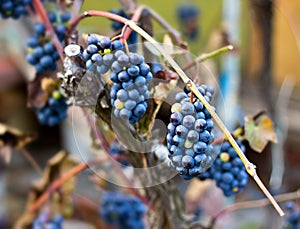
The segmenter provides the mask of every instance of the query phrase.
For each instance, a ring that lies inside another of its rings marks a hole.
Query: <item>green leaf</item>
[[[245,117],[245,135],[252,149],[260,153],[261,153],[266,146],[269,141],[276,143],[277,139],[272,120],[268,117],[264,115],[265,116],[262,116],[258,124],[256,124],[252,117],[248,116]]]

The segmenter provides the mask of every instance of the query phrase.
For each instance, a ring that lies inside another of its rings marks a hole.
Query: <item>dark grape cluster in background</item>
[[[111,224],[115,229],[145,229],[146,227],[145,223],[143,218],[145,213],[147,212],[147,208],[139,199],[134,196],[124,194],[120,192],[106,191],[101,199],[100,210],[100,214],[102,218],[107,224]]]
[[[33,229],[62,229],[63,227],[62,225],[64,220],[62,216],[61,215],[57,215],[52,218],[54,219],[49,219],[49,214],[48,216],[47,212],[41,212],[41,214],[34,220],[33,225]]]
[[[283,228],[284,229],[300,229],[300,209],[295,206],[296,205],[295,202],[291,201],[287,201],[285,205],[286,211],[285,224]]]
[[[213,163],[213,148],[211,144],[214,140],[214,136],[212,132],[214,124],[211,115],[201,102],[193,96],[193,100],[191,103],[191,92],[185,88],[185,92],[180,92],[176,94],[175,99],[177,103],[173,104],[171,110],[172,112],[168,126],[168,133],[166,138],[167,142],[167,146],[169,150],[170,166],[175,169],[185,179],[190,179],[204,172]],[[209,103],[214,92],[213,88],[202,85],[197,88]]]
[[[59,58],[59,55],[54,45],[50,39],[49,35],[46,34],[46,28],[43,23],[39,22],[34,25],[34,35],[28,39],[27,43],[28,49],[27,60],[30,64],[34,66],[37,72],[42,72],[48,70],[52,71],[56,70],[57,64],[56,66],[56,62]],[[66,24],[70,20],[71,16],[69,12],[66,12],[58,17],[54,12],[49,12],[48,17],[54,28],[58,38],[61,42],[64,40],[66,28]]]
[[[146,101],[150,95],[149,88],[149,84],[153,78],[149,65],[145,63],[144,58],[140,55],[136,53],[131,53],[128,55],[124,52],[122,50],[118,50],[115,54],[115,59],[112,64],[110,78],[114,83],[110,90],[111,103],[114,108],[114,115],[117,117],[130,122],[131,123],[137,122],[141,116],[145,114],[147,109],[147,105]]]
[[[67,118],[67,109],[68,107],[66,103],[66,99],[63,97],[59,91],[54,91],[51,96],[43,107],[36,109],[36,114],[40,123],[52,126],[59,124],[59,123]]]
[[[129,163],[126,159],[126,149],[115,139],[111,144],[111,145],[109,150],[111,155],[115,158],[117,158],[117,161],[123,165],[128,167]]]
[[[208,179],[212,179],[216,181],[216,185],[222,190],[225,196],[229,197],[242,191],[248,182],[248,175],[246,171],[242,161],[239,157],[234,149],[227,140],[222,145],[218,156],[211,167],[204,173],[199,175],[199,179],[202,180]],[[245,152],[245,147],[239,140],[237,142],[244,154]]]
[[[0,3],[0,18],[6,19],[8,18],[19,19],[22,15],[26,15],[27,13],[26,7],[30,7],[31,1],[32,0],[1,0]]]

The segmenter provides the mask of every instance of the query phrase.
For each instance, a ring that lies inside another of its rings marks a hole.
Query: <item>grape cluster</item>
[[[147,208],[140,200],[133,196],[124,194],[119,192],[115,192],[111,191],[112,192],[105,192],[102,198],[100,206],[100,214],[102,218],[106,223],[111,224],[117,229],[142,229],[147,228],[143,219],[144,214],[147,212]]]
[[[119,159],[117,159],[118,162],[125,166],[128,166],[129,164],[127,160],[126,159],[126,150],[120,143],[119,144],[117,140],[114,140],[111,145],[109,151],[111,155],[115,158],[118,158],[119,156]]]
[[[52,126],[56,125],[67,118],[67,109],[68,107],[66,103],[66,99],[63,97],[59,91],[54,91],[51,96],[43,107],[41,108],[36,109],[36,112],[39,122],[43,124],[48,124],[46,125]]]
[[[287,214],[285,218],[285,224],[283,228],[286,229],[300,229],[300,210],[296,208],[295,204],[296,203],[292,201],[288,201],[287,203],[286,201],[285,207],[287,211]]]
[[[48,70],[52,70],[50,71],[56,70],[56,62],[59,58],[59,55],[54,45],[50,40],[50,37],[46,33],[46,26],[42,23],[36,23],[34,26],[34,35],[28,39],[27,44],[28,47],[27,62],[34,66],[37,72],[42,72]],[[54,28],[58,38],[61,42],[64,40],[66,28],[66,23],[70,20],[71,16],[69,12],[62,14],[58,19],[55,13],[49,11],[48,17]]]
[[[197,99],[193,98],[194,102],[191,102],[191,93],[187,88],[184,92],[180,92],[176,94],[175,99],[177,103],[173,104],[171,109],[172,113],[170,117],[170,122],[167,127],[168,133],[166,137],[168,150],[169,150],[170,166],[175,169],[185,179],[190,179],[204,172],[209,167],[210,167],[213,161],[213,148],[211,144],[214,140],[214,136],[212,132],[214,124],[211,115],[201,102]],[[202,85],[197,88],[209,103],[214,92],[213,88],[204,85]]]
[[[87,41],[87,47],[83,52],[83,58],[85,59],[86,63],[86,68],[89,70],[96,70],[99,74],[104,74],[110,70],[112,64],[115,59],[115,55],[111,52],[123,48],[123,44],[119,41],[121,40],[116,40],[112,42],[108,37],[105,37],[101,39],[95,34],[90,34],[87,38],[86,43]]]
[[[64,220],[62,216],[61,215],[57,215],[52,218],[54,219],[49,219],[49,215],[45,212],[43,212],[38,216],[39,217],[35,219],[33,223],[33,229],[62,229],[63,220]]]
[[[246,171],[242,161],[239,157],[234,149],[228,141],[225,141],[222,145],[218,156],[211,167],[204,173],[199,175],[199,180],[211,179],[215,180],[217,185],[223,192],[225,196],[229,197],[242,191],[245,186],[247,185],[248,181],[248,175]],[[239,140],[237,142],[241,149],[244,154],[245,152],[245,147]]]
[[[199,12],[198,8],[194,5],[186,4],[182,4],[184,5],[180,5],[177,9],[177,16],[182,28],[183,32],[189,39],[193,40],[197,38],[198,36],[199,30],[198,32],[197,18],[199,14]]]
[[[147,105],[146,100],[150,97],[149,88],[149,84],[153,78],[149,65],[145,63],[144,58],[140,55],[136,53],[125,54],[122,50],[118,50],[115,54],[115,59],[111,66],[111,71],[110,78],[114,83],[110,90],[111,103],[114,108],[114,115],[117,117],[130,122],[131,123],[137,122],[140,117],[146,113]]]
[[[27,13],[26,7],[29,7],[31,3],[31,0],[1,0],[0,3],[0,18],[6,19],[8,18],[19,19],[21,15],[26,15]]]
[[[128,45],[133,45],[137,43],[138,39],[138,34],[134,31],[133,30],[127,40]],[[118,21],[112,20],[112,22],[111,26],[114,31],[119,31],[123,28],[124,24]],[[119,9],[121,10],[112,9],[114,10],[110,10],[110,12],[126,18],[129,19],[130,19],[124,11],[125,10]],[[136,51],[132,49],[131,49],[131,51]],[[135,46],[131,47],[129,48],[135,48],[133,47]]]

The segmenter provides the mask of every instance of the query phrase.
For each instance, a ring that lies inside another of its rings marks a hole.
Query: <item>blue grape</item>
[[[64,218],[60,215],[59,214],[55,215],[51,220],[50,215],[45,212],[41,212],[39,216],[33,221],[33,229],[61,229],[63,228],[62,223],[63,225]]]
[[[218,187],[222,189],[224,195],[228,197],[236,194],[241,192],[248,183],[248,175],[242,162],[233,148],[228,141],[225,141],[221,147],[218,156],[213,164],[204,174],[200,174],[198,177],[200,180],[211,179],[215,180]],[[245,148],[241,142],[237,141],[238,144],[245,154]]]
[[[66,99],[57,91],[55,91],[52,96],[48,100],[44,106],[35,110],[39,121],[41,124],[45,124],[51,126],[53,126],[59,124],[59,123],[67,118],[67,109],[68,107],[66,103]]]
[[[130,195],[126,195],[120,192],[112,191],[108,191],[103,194],[100,205],[100,210],[99,208],[101,218],[108,224],[112,225],[115,229],[131,229],[135,228],[140,229],[145,229],[146,227],[143,217],[147,211],[147,207],[138,199],[135,197]]]
[[[33,65],[37,72],[42,72],[48,70],[52,71],[56,70],[57,64],[56,66],[56,61],[60,58],[58,53],[53,43],[49,41],[50,37],[46,33],[46,28],[44,24],[39,22],[34,25],[34,35],[28,39],[27,43],[28,47],[28,53],[26,58],[29,64]],[[56,34],[61,42],[64,40],[65,36],[66,26],[63,24],[56,22],[58,21],[67,22],[66,19],[69,18],[64,15],[60,15],[61,18],[64,18],[64,20],[61,19],[59,20],[54,12],[48,12],[48,17],[50,21],[53,25]],[[64,13],[67,14],[68,12]]]
[[[22,16],[28,14],[26,7],[30,7],[31,1],[27,0],[1,0],[0,3],[0,18],[5,19],[9,18],[18,19]]]
[[[117,158],[117,161],[123,165],[128,167],[129,163],[126,158],[126,152],[127,152],[125,148],[116,140],[114,140],[111,145],[109,151],[111,155],[115,158]]]
[[[300,210],[298,206],[297,207],[294,201],[289,201],[285,203],[286,213],[287,213],[285,217],[285,223],[283,227],[285,229],[299,229],[300,227]]]
[[[114,55],[115,59],[111,66],[110,78],[114,83],[111,89],[111,105],[115,108],[114,114],[117,118],[121,118],[128,121],[132,123],[136,122],[146,113],[147,107],[146,99],[150,97],[149,86],[150,81],[147,81],[146,76],[151,75],[150,68],[144,61],[144,58],[138,54],[134,53],[130,53],[128,56],[124,51],[118,50]],[[142,70],[139,68],[142,66]]]
[[[201,102],[197,99],[193,104],[190,100],[190,92],[186,90],[183,92],[178,92],[175,96],[176,103],[172,106],[173,112],[170,117],[170,122],[168,125],[167,146],[169,150],[170,166],[178,171],[181,176],[185,179],[190,179],[197,176],[202,173],[210,167],[213,161],[213,157],[212,156],[213,152],[210,148],[210,144],[212,143],[213,135],[211,131],[213,128],[207,129],[207,121],[212,121],[204,116],[206,115],[197,115],[201,112],[202,114],[206,108],[200,106]],[[201,88],[205,86],[199,86],[205,95],[206,95],[206,91]]]

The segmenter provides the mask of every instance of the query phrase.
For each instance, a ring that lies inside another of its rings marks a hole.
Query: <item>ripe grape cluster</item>
[[[106,223],[111,224],[117,229],[142,229],[147,228],[143,219],[144,214],[147,212],[147,208],[140,200],[133,196],[122,194],[124,193],[109,191],[111,192],[105,192],[102,198],[100,206],[100,214],[102,218]]]
[[[119,158],[116,160],[122,164],[122,165],[127,166],[129,165],[128,161],[126,159],[126,150],[120,143],[119,144],[117,140],[114,140],[111,145],[109,151],[111,155],[115,158]]]
[[[191,93],[187,88],[184,92],[180,92],[176,94],[175,99],[177,103],[173,104],[171,109],[172,113],[170,117],[170,122],[168,125],[168,133],[166,138],[168,150],[169,150],[170,166],[175,169],[185,179],[190,179],[204,172],[209,167],[210,167],[213,161],[213,148],[211,144],[214,140],[214,136],[212,132],[214,124],[211,116],[209,112],[199,100],[192,97],[192,103],[191,100]],[[214,92],[213,88],[204,85],[202,85],[197,88],[209,103]]]
[[[123,44],[119,41],[121,40],[116,40],[112,42],[108,37],[105,37],[101,39],[95,34],[91,34],[87,37],[86,44],[87,42],[87,47],[83,52],[83,58],[85,59],[86,63],[86,68],[89,70],[96,70],[99,74],[104,74],[110,70],[112,64],[115,59],[115,55],[111,52],[123,48]]]
[[[28,47],[28,53],[26,58],[29,63],[34,66],[37,72],[42,72],[48,70],[52,70],[50,71],[56,70],[56,62],[59,58],[59,55],[54,45],[50,40],[50,37],[46,33],[46,26],[42,23],[36,23],[34,26],[34,35],[28,39],[27,43]],[[65,36],[66,26],[65,24],[69,21],[71,16],[69,12],[62,14],[57,18],[56,14],[52,12],[48,12],[48,17],[54,28],[57,36],[60,41],[64,41],[63,40]]]
[[[216,185],[222,190],[225,196],[229,197],[242,191],[245,186],[247,185],[248,181],[248,175],[246,171],[242,161],[238,156],[236,152],[229,142],[225,141],[222,145],[218,156],[211,167],[204,173],[199,175],[199,179],[202,180],[208,179],[212,179],[216,181]],[[237,142],[244,154],[245,152],[245,147],[239,140]]]
[[[52,218],[54,219],[49,219],[49,217],[47,213],[46,212],[42,212],[38,217],[38,218],[35,219],[33,223],[33,229],[62,229],[63,220],[64,220],[62,216],[61,215],[57,215]]]
[[[19,19],[21,15],[26,15],[27,13],[26,7],[29,7],[31,3],[31,0],[1,0],[0,3],[0,18],[6,19],[8,18]]]
[[[115,59],[111,66],[111,71],[110,78],[114,83],[110,90],[111,103],[114,108],[114,115],[117,117],[130,122],[131,123],[137,122],[140,117],[146,113],[147,105],[146,101],[150,95],[149,88],[149,84],[153,78],[149,65],[145,63],[144,58],[140,55],[136,53],[131,53],[128,55],[124,52],[122,50],[118,50],[115,54]]]
[[[56,125],[67,118],[67,109],[68,107],[66,103],[66,99],[63,97],[59,91],[54,91],[51,96],[43,107],[36,109],[36,112],[39,122],[47,125],[52,126]]]
[[[287,211],[287,214],[285,220],[285,224],[283,228],[286,229],[299,229],[300,227],[300,210],[296,208],[295,204],[296,203],[292,201],[288,201],[287,203],[286,201],[285,207]]]

